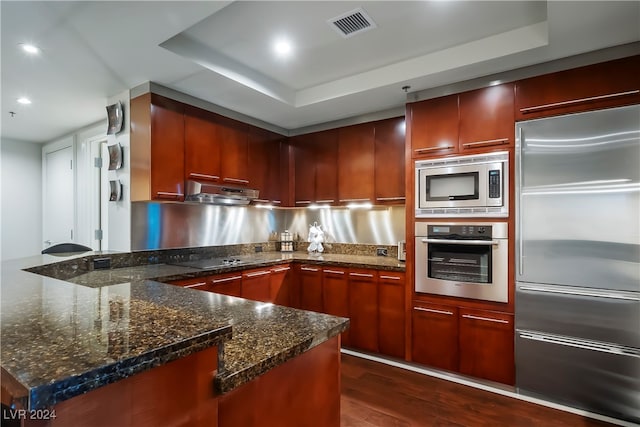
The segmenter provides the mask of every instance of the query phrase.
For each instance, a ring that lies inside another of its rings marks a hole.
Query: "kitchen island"
[[[168,285],[157,281],[163,277],[189,273],[176,266],[162,266],[146,265],[103,271],[82,271],[90,260],[110,254],[86,254],[82,257],[62,258],[47,255],[3,263],[0,290],[2,301],[2,398],[4,419],[24,418],[30,414],[40,419],[28,420],[35,425],[252,425],[339,425],[339,334],[349,326],[347,319]],[[22,270],[48,264],[49,277]],[[117,276],[129,270],[126,279]],[[155,276],[153,281],[141,276]]]

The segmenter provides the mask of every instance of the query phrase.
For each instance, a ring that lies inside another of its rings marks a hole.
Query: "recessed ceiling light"
[[[273,45],[274,52],[275,52],[277,56],[282,57],[287,57],[291,55],[293,49],[291,44],[288,40],[282,39],[277,39]]]
[[[32,103],[31,100],[25,97],[21,97],[17,99],[17,102],[24,105],[28,105]]]
[[[25,52],[33,55],[41,53],[41,49],[34,45],[26,43],[22,43],[18,45],[25,51]]]

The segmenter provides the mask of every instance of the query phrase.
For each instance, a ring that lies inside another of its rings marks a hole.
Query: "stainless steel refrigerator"
[[[521,122],[516,127],[516,383],[520,392],[625,420],[640,422],[640,106],[636,105]]]

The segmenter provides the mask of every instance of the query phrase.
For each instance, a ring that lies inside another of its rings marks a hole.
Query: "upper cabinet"
[[[353,203],[366,202],[373,203],[375,196],[374,186],[375,164],[375,126],[372,122],[339,128],[338,157],[338,197],[340,203]]]
[[[459,153],[472,153],[489,149],[497,149],[513,146],[514,142],[513,130],[514,122],[514,84],[509,83],[414,103],[408,105],[408,116],[410,121],[412,157],[454,154]]]
[[[516,108],[515,117],[518,121],[550,116],[640,103],[640,55],[535,77],[516,82]]]
[[[375,164],[374,168],[375,188],[375,200],[376,204],[404,204],[405,200],[405,117],[399,117],[380,121],[375,123]]]
[[[184,155],[185,151],[184,136],[184,105],[176,101],[154,94],[147,93],[131,100],[131,201],[146,200],[184,200]]]
[[[248,179],[252,187],[259,190],[259,202],[270,202],[280,206],[282,201],[283,191],[281,184],[281,156],[283,136],[274,133],[266,130],[250,126],[248,138],[248,163],[250,166],[248,173]]]
[[[292,138],[291,143],[294,150],[294,159],[295,165],[294,169],[295,185],[294,199],[295,207],[304,207],[314,203],[331,204],[337,202],[337,165],[338,143],[338,133],[337,129],[330,130],[297,136]]]

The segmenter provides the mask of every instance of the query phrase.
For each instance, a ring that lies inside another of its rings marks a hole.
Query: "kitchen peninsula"
[[[3,421],[33,416],[25,425],[217,425],[221,426],[294,425],[339,426],[340,333],[348,328],[349,321],[343,318],[161,283],[203,274],[196,269],[164,264],[130,264],[135,254],[91,254],[73,257],[41,256],[2,263],[2,387]],[[107,257],[112,261],[112,269],[93,270],[93,259]],[[274,254],[257,260],[257,265],[291,262]]]

